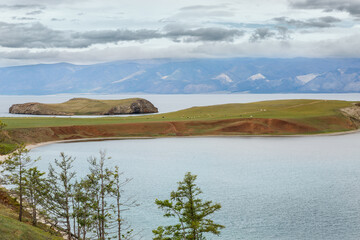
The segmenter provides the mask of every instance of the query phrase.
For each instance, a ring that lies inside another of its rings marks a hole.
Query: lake
[[[360,239],[360,133],[332,136],[286,137],[224,137],[202,138],[173,138],[67,143],[49,145],[31,150],[32,157],[42,156],[42,160],[38,164],[42,170],[46,170],[49,163],[63,151],[67,154],[76,157],[74,167],[79,177],[87,173],[87,157],[97,156],[99,150],[104,149],[112,159],[108,162],[109,166],[118,165],[125,175],[134,179],[125,188],[125,197],[133,196],[141,205],[126,212],[126,217],[136,231],[140,231],[144,239],[151,239],[152,235],[151,230],[160,225],[166,225],[170,221],[162,217],[162,211],[158,210],[154,202],[155,198],[168,199],[171,191],[176,189],[178,181],[182,180],[185,173],[189,171],[198,175],[197,185],[204,191],[203,198],[221,203],[223,208],[214,216],[215,221],[226,226],[219,237],[209,237],[208,239],[332,239]]]
[[[141,205],[126,213],[126,218],[136,231],[140,231],[145,240],[152,238],[151,230],[160,225],[167,225],[170,221],[162,217],[162,213],[154,203],[155,198],[168,199],[171,191],[176,189],[178,181],[182,180],[185,173],[189,171],[198,175],[197,185],[204,191],[203,198],[221,203],[223,209],[214,215],[215,221],[226,226],[220,237],[209,237],[208,239],[332,239],[360,239],[360,133],[335,136],[289,137],[234,137],[194,138],[174,138],[88,142],[54,144],[31,150],[32,157],[42,156],[42,160],[37,163],[42,170],[47,170],[48,164],[62,152],[77,157],[74,166],[78,176],[87,174],[87,157],[98,155],[99,150],[106,150],[112,159],[108,162],[109,166],[118,165],[125,175],[134,179],[126,186],[124,197],[134,197]],[[219,94],[197,95],[143,95],[65,95],[43,96],[0,96],[0,116],[24,116],[7,114],[8,109],[12,104],[33,101],[48,103],[62,102],[74,97],[85,97],[103,99],[113,99],[133,97],[143,97],[154,103],[161,113],[173,111],[195,106],[230,103],[243,103],[256,101],[280,99],[319,99],[360,100],[360,94]]]

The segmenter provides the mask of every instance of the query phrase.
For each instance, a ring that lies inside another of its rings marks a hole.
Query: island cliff
[[[130,114],[134,114],[157,113],[158,110],[152,103],[145,99],[139,98],[134,98],[119,100],[98,100],[83,98],[73,98],[66,102],[58,104],[47,104],[32,102],[31,103],[17,104],[12,105],[9,110],[9,113],[16,114],[44,115],[62,115],[66,116],[77,115],[111,115]]]

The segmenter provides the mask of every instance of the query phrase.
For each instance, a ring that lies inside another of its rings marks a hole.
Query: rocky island
[[[66,102],[57,104],[46,104],[34,102],[21,104],[15,104],[10,107],[9,113],[16,114],[45,115],[62,115],[66,116],[77,115],[109,115],[132,114],[136,114],[157,113],[158,109],[149,101],[145,99],[139,98],[133,98],[118,100],[99,100],[84,98],[73,98]]]

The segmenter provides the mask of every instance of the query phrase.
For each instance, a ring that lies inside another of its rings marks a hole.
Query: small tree
[[[122,198],[122,193],[124,192],[123,187],[131,181],[132,179],[127,178],[123,180],[121,178],[122,172],[119,172],[119,170],[118,166],[115,166],[115,169],[113,173],[113,183],[114,181],[112,192],[116,202],[115,213],[117,233],[116,232],[117,238],[119,240],[123,240],[132,239],[133,237],[133,229],[131,229],[131,226],[125,226],[125,220],[122,215],[123,212],[129,210],[129,208],[133,207],[138,206],[138,205],[134,199],[128,198],[125,202]]]
[[[111,157],[107,157],[105,151],[100,151],[100,158],[98,159],[94,157],[89,158],[88,162],[90,163],[90,174],[87,175],[86,185],[92,193],[93,219],[96,219],[96,231],[97,239],[102,240],[115,238],[120,240],[131,239],[135,236],[130,226],[125,226],[125,221],[122,215],[123,212],[137,205],[135,201],[130,198],[125,200],[122,198],[123,188],[131,179],[121,179],[122,174],[116,165],[114,171],[106,167],[106,162]]]
[[[177,224],[164,227],[160,226],[156,230],[152,230],[155,236],[153,240],[200,240],[205,239],[202,233],[209,233],[219,235],[224,226],[215,223],[208,217],[221,208],[221,204],[213,204],[212,201],[204,201],[198,197],[202,192],[198,186],[194,183],[197,177],[196,175],[192,175],[189,171],[185,176],[183,181],[178,182],[178,190],[170,193],[170,200],[166,200],[162,201],[157,199],[155,202],[159,209],[161,209],[165,211],[164,217],[175,217],[180,222]]]
[[[45,179],[43,178],[44,172],[40,172],[36,167],[32,168],[31,168],[25,172],[24,176],[25,190],[25,195],[28,203],[32,209],[32,223],[35,227],[37,224],[37,216],[38,206],[41,202],[43,198],[43,194],[46,190]]]
[[[97,193],[94,191],[92,191],[92,183],[89,178],[84,178],[79,182],[75,182],[73,190],[73,197],[74,201],[73,208],[74,223],[77,222],[77,237],[83,239],[87,239],[87,234],[97,226],[96,224],[97,222],[94,216],[96,215],[95,207],[96,205],[95,197]],[[76,229],[74,226],[74,231]]]
[[[24,145],[19,145],[18,150],[12,153],[6,160],[1,163],[2,168],[2,173],[4,173],[5,180],[5,184],[16,186],[13,190],[15,194],[19,197],[19,218],[18,216],[19,221],[22,221],[23,209],[24,208],[23,199],[25,192],[25,187],[24,174],[36,160],[31,159],[28,155],[29,151]]]
[[[72,215],[71,210],[71,202],[73,182],[74,178],[76,174],[72,171],[74,158],[70,156],[65,155],[64,153],[60,153],[61,160],[55,159],[55,169],[50,163],[48,176],[50,185],[48,191],[47,196],[46,210],[49,212],[50,216],[65,224],[65,231],[67,235],[67,239],[72,239],[72,235],[70,221]]]
[[[96,230],[98,240],[105,240],[109,234],[109,230],[108,225],[111,218],[114,207],[107,199],[111,196],[114,184],[112,177],[113,174],[112,171],[105,166],[105,161],[111,158],[107,157],[105,151],[100,151],[100,159],[93,157],[89,157],[88,161],[90,165],[90,174],[87,176],[91,184],[92,191],[96,193],[94,197],[95,216],[94,217],[97,221],[97,228]]]

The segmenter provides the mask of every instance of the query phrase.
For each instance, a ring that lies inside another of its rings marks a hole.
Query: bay
[[[342,239],[360,239],[360,133],[332,136],[286,137],[229,137],[199,138],[175,138],[124,140],[93,142],[63,143],[44,146],[31,151],[32,157],[42,156],[38,164],[41,169],[45,171],[49,163],[62,152],[75,157],[74,168],[79,178],[87,173],[87,159],[90,155],[98,156],[98,150],[106,150],[111,159],[108,163],[110,167],[118,165],[125,175],[134,179],[126,186],[124,198],[134,197],[141,205],[125,213],[127,219],[136,231],[140,231],[144,239],[151,239],[152,235],[151,230],[158,226],[171,223],[171,221],[162,217],[162,213],[154,203],[155,199],[168,199],[171,191],[176,189],[177,184],[188,170],[198,175],[197,185],[205,192],[202,197],[222,204],[222,210],[214,215],[215,221],[226,226],[219,237],[208,236],[208,239]]]

